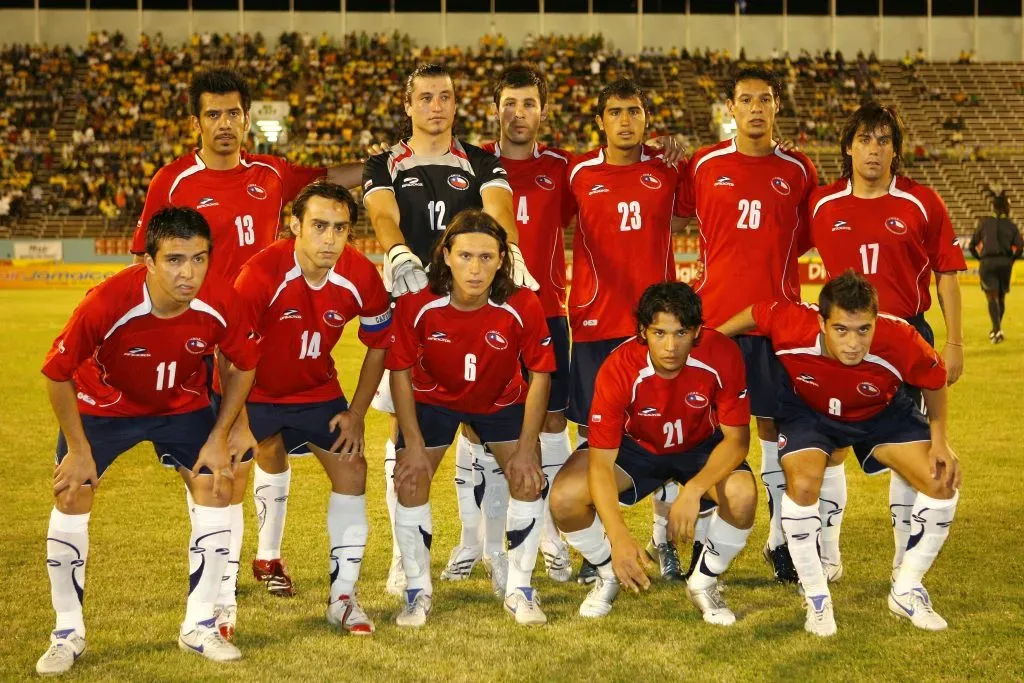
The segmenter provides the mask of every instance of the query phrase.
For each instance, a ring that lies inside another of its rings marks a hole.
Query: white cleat
[[[540,547],[548,576],[553,580],[560,583],[568,582],[572,576],[572,567],[570,563],[568,544],[563,541],[555,542],[548,540],[543,540]]]
[[[444,581],[462,581],[470,578],[472,571],[482,555],[482,547],[476,547],[457,545],[451,552],[447,565],[440,575],[440,579]]]
[[[178,643],[181,650],[194,653],[216,662],[223,662],[239,660],[242,656],[240,650],[222,637],[213,619],[197,623],[189,632],[181,631],[179,635]]]
[[[927,591],[923,586],[919,586],[906,593],[897,595],[892,589],[887,600],[890,612],[897,617],[908,619],[917,628],[929,631],[944,631],[948,626],[947,621],[934,611]]]
[[[86,640],[73,629],[53,630],[50,637],[50,645],[46,651],[38,660],[36,664],[36,672],[41,676],[54,676],[63,674],[70,670],[78,659],[86,650]]]
[[[505,598],[504,605],[504,610],[514,617],[517,624],[527,626],[539,626],[547,623],[547,618],[540,606],[540,599],[536,589],[529,587],[519,587],[510,595]]]
[[[503,598],[505,594],[508,574],[508,559],[507,554],[503,551],[495,551],[487,555],[485,555],[482,560],[485,569],[491,579],[493,592],[498,597]]]
[[[836,563],[827,562],[823,560],[822,565],[826,578],[829,583],[834,583],[839,582],[843,575],[843,565],[841,560]]]
[[[805,598],[807,607],[806,619],[804,629],[810,633],[822,637],[828,637],[836,634],[837,630],[831,597],[827,594],[812,596]]]
[[[401,556],[393,555],[386,584],[386,592],[396,597],[402,597],[407,586],[407,580],[402,563]]]
[[[233,640],[237,619],[237,605],[217,605],[214,609],[214,614],[215,624],[222,637],[229,642]]]
[[[720,594],[717,583],[702,589],[693,589],[688,583],[686,590],[691,601],[702,613],[704,621],[710,624],[724,626],[732,626],[736,620],[735,614],[730,610]]]
[[[329,604],[326,615],[327,620],[331,625],[336,626],[353,635],[372,635],[375,631],[375,626],[358,602],[355,596],[341,595],[339,599]]]
[[[604,579],[599,577],[594,583],[592,588],[580,606],[579,613],[581,617],[592,618],[599,618],[607,616],[610,612],[614,601],[620,590],[620,585],[617,579]]]
[[[405,589],[405,601],[401,610],[396,618],[396,625],[403,627],[411,627],[418,628],[424,626],[432,605],[432,597],[424,593],[423,589]]]

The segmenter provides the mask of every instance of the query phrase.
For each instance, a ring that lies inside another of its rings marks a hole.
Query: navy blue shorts
[[[584,426],[588,424],[596,377],[601,366],[614,349],[632,337],[625,337],[615,339],[586,342],[576,342],[572,344],[569,371],[569,399],[566,417],[568,421]]]
[[[623,505],[633,505],[645,498],[671,479],[683,486],[701,471],[714,448],[724,439],[721,430],[717,430],[712,435],[689,450],[681,453],[669,455],[660,455],[649,452],[630,438],[624,436],[620,445],[615,465],[632,480],[632,486],[619,494],[619,502]],[[735,471],[751,471],[745,460],[737,467]]]
[[[166,466],[181,467],[191,470],[215,423],[215,413],[211,406],[197,411],[175,415],[144,417],[105,417],[82,414],[81,418],[85,434],[90,446],[96,466],[98,477],[102,477],[106,469],[122,454],[140,443],[147,441],[152,442],[158,459]],[[60,463],[69,450],[64,433],[59,431],[56,450],[56,462]],[[205,466],[199,473],[212,474]]]
[[[776,357],[770,341],[767,337],[755,335],[739,335],[733,339],[741,349],[746,370],[747,387],[749,392],[751,412],[752,416],[773,419],[778,408],[778,394],[780,385],[784,382],[784,369]]]
[[[898,393],[893,402],[875,417],[859,422],[843,422],[835,420],[816,412],[792,392],[784,392],[782,405],[784,417],[777,419],[779,454],[780,459],[791,453],[807,449],[818,449],[827,457],[836,449],[851,446],[864,472],[869,475],[883,472],[889,469],[873,458],[874,449],[884,445],[931,441],[930,431],[927,421],[920,413],[905,393]]]
[[[343,396],[329,401],[297,404],[271,403],[247,403],[246,407],[251,430],[255,438],[262,443],[265,439],[280,433],[283,439],[285,451],[289,454],[309,454],[308,444],[312,444],[325,451],[330,451],[341,432],[331,430],[329,423],[339,413],[348,409],[348,404]]]
[[[933,349],[935,345],[934,333],[931,327],[925,318],[924,314],[919,314],[905,320],[914,327]],[[924,416],[927,412],[924,404],[922,392],[920,388],[904,384],[901,388],[899,392],[906,394],[911,401]]]
[[[547,318],[547,322],[556,364],[556,370],[551,375],[551,384],[547,412],[558,412],[565,411],[569,403],[570,348],[569,329],[568,321],[565,316]]]
[[[518,440],[522,429],[525,408],[524,404],[514,404],[489,414],[464,413],[425,403],[416,403],[417,418],[426,448],[446,447],[453,443],[458,432],[460,424],[465,424],[471,427],[484,444],[511,442]],[[396,452],[405,447],[404,437],[400,429],[396,446]]]

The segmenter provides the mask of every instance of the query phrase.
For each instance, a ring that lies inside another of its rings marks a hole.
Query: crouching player
[[[644,551],[627,529],[618,504],[633,505],[673,479],[684,486],[669,514],[669,537],[692,539],[702,497],[707,496],[718,504],[693,573],[687,578],[687,592],[708,623],[729,626],[736,617],[719,595],[717,578],[745,545],[753,524],[756,504],[755,480],[745,458],[749,444],[750,411],[744,364],[738,347],[718,332],[702,327],[701,301],[686,283],[661,283],[646,288],[636,309],[637,335],[614,349],[597,374],[587,447],[577,450],[556,477],[549,502],[556,524],[571,545],[598,568],[599,579],[579,609],[582,617],[602,617],[608,614],[621,585],[635,591],[649,587]]]
[[[824,285],[817,308],[780,301],[755,304],[720,327],[728,336],[756,330],[769,338],[787,374],[789,386],[781,392],[779,415],[779,451],[787,486],[782,509],[783,528],[807,603],[806,631],[824,637],[837,632],[831,599],[817,546],[821,527],[818,497],[826,467],[834,451],[850,445],[867,475],[891,469],[918,490],[912,511],[914,529],[903,561],[891,587],[887,605],[894,615],[909,619],[918,629],[944,630],[948,623],[934,611],[922,580],[945,542],[955,513],[961,476],[957,459],[947,440],[946,370],[941,357],[914,328],[899,318],[878,314],[877,290],[862,276],[850,270]],[[927,409],[927,423],[901,388],[903,384],[921,388]]]
[[[234,467],[227,442],[230,429],[243,405],[253,380],[258,351],[251,326],[233,302],[231,285],[208,272],[211,243],[209,226],[197,210],[170,207],[155,213],[147,227],[145,263],[130,266],[89,291],[53,344],[43,366],[50,401],[59,424],[53,492],[56,499],[47,534],[47,564],[56,619],[50,646],[36,664],[38,674],[53,675],[68,671],[87,647],[82,605],[89,548],[88,526],[96,489],[105,470],[123,453],[144,441],[151,441],[162,463],[177,466],[195,502],[189,543],[190,585],[178,642],[180,648],[219,662],[240,659],[240,651],[220,636],[214,622],[214,607],[228,555],[230,536],[228,503]],[[220,413],[215,415],[208,399],[205,353],[216,346],[224,372],[224,393]]]
[[[432,535],[430,483],[447,448],[453,442],[460,424],[469,425],[493,453],[508,480],[511,499],[506,518],[509,570],[504,592],[506,610],[521,624],[534,625],[547,622],[531,579],[538,552],[544,519],[543,483],[538,437],[546,415],[550,382],[555,362],[543,309],[534,293],[516,287],[510,275],[512,266],[506,232],[493,218],[479,210],[461,211],[443,233],[428,271],[429,288],[398,298],[387,366],[400,429],[394,477],[398,501],[395,518],[396,535],[407,580],[404,605],[396,620],[399,626],[422,627],[431,608],[430,550]],[[521,372],[524,365],[529,375],[528,383]]]
[[[345,188],[325,181],[307,185],[295,199],[290,228],[294,237],[276,241],[247,262],[235,282],[240,304],[253,322],[260,338],[261,357],[246,408],[249,426],[264,461],[273,464],[273,471],[286,471],[288,454],[313,452],[332,482],[327,508],[327,528],[330,546],[330,579],[327,621],[353,634],[373,634],[374,626],[356,600],[355,590],[368,534],[365,492],[364,417],[383,372],[391,318],[389,299],[375,266],[347,241],[357,217],[357,204]],[[332,355],[347,322],[359,319],[359,338],[367,347],[351,404],[344,398]],[[225,637],[234,632],[235,608],[231,604],[218,612],[218,625]],[[272,543],[281,546],[281,528]]]

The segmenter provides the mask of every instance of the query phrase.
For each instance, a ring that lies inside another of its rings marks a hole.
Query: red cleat
[[[287,571],[286,566],[282,559],[262,560],[253,560],[253,576],[257,581],[266,582],[268,593],[280,597],[290,597],[294,595],[294,587],[293,582]]]

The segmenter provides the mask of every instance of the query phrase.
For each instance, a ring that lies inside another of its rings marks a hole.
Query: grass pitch
[[[848,465],[849,497],[842,538],[845,576],[833,589],[839,634],[825,641],[803,633],[803,603],[794,590],[771,583],[759,552],[766,536],[764,500],[750,544],[727,573],[725,597],[740,619],[730,630],[706,625],[679,587],[655,581],[647,595],[621,595],[610,618],[584,622],[575,612],[586,591],[575,583],[556,585],[539,572],[536,582],[551,623],[532,631],[517,627],[502,610],[479,566],[470,581],[455,584],[435,581],[434,609],[426,628],[410,633],[393,625],[396,602],[383,591],[391,547],[382,485],[384,418],[373,412],[367,424],[371,534],[362,573],[361,600],[379,629],[373,638],[346,637],[332,630],[324,620],[328,565],[325,520],[328,484],[315,459],[295,459],[284,548],[298,591],[292,600],[271,597],[245,570],[255,551],[252,503],[247,501],[236,642],[246,657],[237,664],[217,665],[179,651],[175,641],[186,593],[188,523],[180,478],[159,466],[148,444],[123,456],[105,475],[92,516],[86,602],[89,649],[69,676],[82,680],[678,680],[1024,680],[1020,531],[1024,451],[1015,424],[1020,412],[1024,311],[1012,293],[1004,345],[990,346],[985,301],[976,286],[964,286],[967,372],[951,393],[951,437],[966,472],[958,514],[947,546],[926,581],[937,608],[951,622],[949,631],[929,635],[889,616],[886,606],[892,540],[887,502],[888,477],[865,478],[852,458]],[[0,679],[30,678],[53,624],[45,565],[45,548],[56,424],[47,404],[39,371],[43,355],[82,292],[0,291],[1,442],[4,477],[3,531],[0,535],[1,600],[6,630],[0,642]],[[450,455],[435,480],[433,575],[438,576],[459,531]],[[352,391],[361,351],[350,333],[339,350],[341,375]],[[650,535],[651,507],[646,501],[627,513],[627,520],[639,540]],[[941,344],[945,334],[937,309],[930,318]],[[758,472],[760,454],[752,450],[749,463]]]

